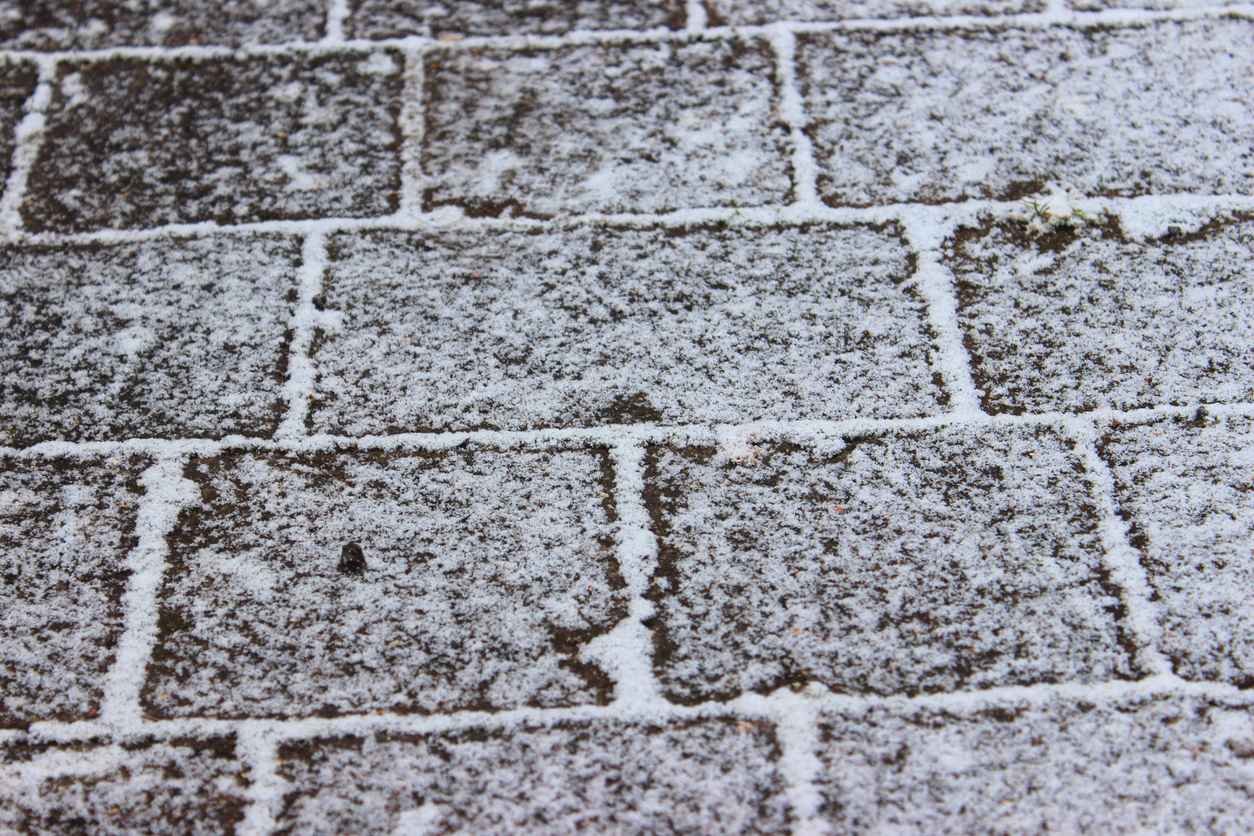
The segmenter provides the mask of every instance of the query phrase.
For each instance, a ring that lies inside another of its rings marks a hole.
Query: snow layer
[[[232,834],[243,818],[245,770],[236,758],[231,738],[210,738],[110,745],[87,743],[60,746],[40,744],[0,744],[0,828],[7,832],[48,834],[113,833],[178,834]]]
[[[1098,704],[1057,700],[1040,705],[998,708],[964,714],[932,709],[875,710],[846,717],[834,716],[821,723],[825,768],[819,780],[826,801],[825,812],[837,832],[964,834],[975,832],[1018,833],[1244,833],[1254,816],[1254,717],[1247,703],[1223,704],[1196,698],[1154,695]]]
[[[713,720],[660,726],[608,723],[569,723],[549,728],[524,726],[504,731],[471,731],[421,737],[337,738],[285,745],[281,751],[281,771],[296,787],[286,798],[279,833],[427,833],[472,831],[478,833],[671,832],[782,833],[788,825],[780,779],[776,770],[777,746],[768,724],[730,720]]]
[[[1254,553],[1254,418],[1208,419],[1197,421],[1166,420],[1148,424],[1115,428],[1105,439],[1104,449],[1116,478],[1118,501],[1131,522],[1134,544],[1140,548],[1163,626],[1161,643],[1176,673],[1186,678],[1225,681],[1244,687],[1254,687]]]
[[[395,429],[520,428],[643,422],[740,422],[761,419],[915,416],[937,412],[943,395],[932,382],[923,302],[902,284],[912,269],[905,247],[891,228],[813,226],[769,229],[723,228],[609,230],[586,227],[537,233],[368,233],[333,237],[326,305],[343,313],[343,326],[317,338],[315,361],[319,374],[313,421],[314,430],[357,435]]]
[[[603,484],[609,460],[596,452],[502,453],[469,451],[442,455],[335,454],[230,454],[192,461],[185,475],[200,485],[202,504],[181,514],[159,603],[161,623],[143,701],[149,713],[161,716],[309,716],[385,710],[426,712],[608,702],[613,686],[600,669],[577,661],[582,644],[626,616],[626,595],[615,563],[611,500]],[[367,569],[355,575],[340,568],[346,545],[358,545]]]
[[[533,0],[523,3],[512,0],[350,0],[352,8],[345,27],[352,38],[384,38],[416,35],[449,38],[460,36],[533,34],[554,35],[576,30],[596,30],[651,29],[660,27],[681,28],[684,21],[685,0]]]
[[[580,46],[546,51],[463,51],[430,53],[426,65],[427,110],[422,163],[426,178],[425,208],[456,205],[477,216],[515,212],[546,214],[593,211],[655,211],[716,205],[747,206],[784,202],[790,190],[786,126],[776,120],[773,55],[764,42],[721,40],[707,42]]]
[[[283,55],[153,61],[134,59],[60,64],[42,148],[31,174],[22,216],[30,230],[78,231],[204,221],[227,223],[323,216],[352,217],[388,214],[396,208],[399,177],[397,122],[400,99],[400,55],[388,52],[383,63],[363,54]]]
[[[137,480],[147,463],[136,458],[26,460],[0,456],[0,728],[25,726],[33,721],[87,719],[98,715],[106,675],[124,622],[121,600],[128,574],[126,559],[136,541],[134,533],[140,489]]]
[[[197,0],[28,0],[0,4],[0,47],[44,50],[95,49],[119,46],[176,46],[202,44],[242,45],[316,40],[320,34],[324,0],[236,0],[226,3]]]
[[[803,21],[818,21],[851,18],[885,18],[932,15],[991,15],[1044,11],[1046,0],[706,0],[710,8],[710,21],[712,25],[728,24],[739,25],[768,24],[780,20]]]
[[[1107,9],[1141,9],[1164,10],[1215,7],[1219,7],[1242,4],[1242,0],[1065,0],[1067,7],[1080,11],[1099,11]]]
[[[1121,606],[1105,576],[1095,520],[1077,458],[1064,439],[1043,428],[952,428],[939,431],[849,439],[843,452],[826,455],[784,445],[760,445],[752,454],[722,464],[712,449],[651,449],[646,493],[660,542],[660,568],[650,595],[658,610],[656,669],[667,694],[680,702],[730,697],[742,690],[763,691],[814,680],[840,693],[904,694],[1064,681],[1089,682],[1126,677],[1132,673],[1115,618]]]
[[[0,385],[6,414],[0,426],[0,445],[22,446],[49,439],[92,440],[140,437],[220,436],[232,433],[267,435],[278,425],[285,366],[289,292],[295,288],[299,242],[269,235],[170,239],[111,245],[0,248],[0,319],[6,335],[0,343]]]
[[[1048,240],[1032,241],[1013,223],[962,232],[945,246],[959,286],[959,317],[972,359],[974,379],[988,411],[1017,413],[1109,407],[1131,409],[1163,403],[1233,402],[1254,400],[1254,270],[1254,221],[1214,223],[1195,234],[1138,242],[1126,241],[1111,227],[1057,233]]]
[[[1208,19],[1120,28],[886,32],[856,31],[801,36],[798,48],[799,76],[819,166],[819,195],[836,206],[915,201],[930,202],[979,198],[1013,199],[1037,190],[1042,180],[1066,181],[1085,194],[1130,195],[1179,192],[1254,193],[1254,170],[1249,143],[1240,141],[1254,117],[1249,81],[1254,71],[1254,27],[1245,19]]]

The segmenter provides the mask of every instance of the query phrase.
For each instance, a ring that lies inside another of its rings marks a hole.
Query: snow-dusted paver
[[[32,461],[0,456],[0,667],[0,729],[22,727],[39,720],[73,721],[97,716],[107,675],[123,625],[122,594],[128,577],[127,556],[135,544],[134,534],[140,491],[137,479],[147,464],[139,457],[121,455],[88,459],[52,458]]]
[[[824,802],[823,813],[837,833],[894,832],[941,834],[981,832],[1234,833],[1246,831],[1251,810],[1250,787],[1254,777],[1254,718],[1248,702],[1151,695],[1097,702],[1069,699],[968,710],[894,708],[822,717],[819,755],[824,765],[817,780]]]
[[[605,702],[612,685],[603,671],[579,658],[582,646],[625,616],[625,599],[612,545],[613,501],[601,484],[609,461],[593,452],[509,453],[467,451],[425,456],[359,452],[284,455],[230,454],[190,461],[185,476],[197,485],[202,499],[183,511],[171,536],[169,567],[159,598],[160,624],[143,698],[147,712],[157,716],[278,717],[377,711],[428,712]]]
[[[48,0],[0,7],[0,832],[10,832],[904,832],[1243,832],[1254,817],[1254,657],[1250,648],[1254,470],[1252,98],[1254,6],[1199,0],[526,0],[279,0],[202,4],[173,0]]]
[[[1086,194],[1127,195],[1186,192],[1254,194],[1254,150],[1238,137],[1247,135],[1254,111],[1248,88],[1254,69],[1254,28],[1249,20],[1221,18],[1148,23],[1137,27],[834,32],[800,36],[797,48],[799,78],[818,164],[818,192],[831,205],[862,205],[915,201],[928,203],[976,198],[1014,199],[1040,191],[1044,180],[1064,180]]]
[[[1229,402],[1254,400],[1254,272],[1254,220],[1216,221],[1196,231],[1147,240],[1128,240],[1115,225],[1091,226],[1032,239],[1020,223],[989,224],[979,229],[964,229],[947,244],[948,262],[956,277],[960,324],[971,358],[974,379],[986,411],[1012,413],[1085,410],[1097,408],[1135,409],[1161,403]]]
[[[279,820],[281,833],[510,832],[673,832],[770,833],[786,831],[789,817],[777,764],[779,746],[769,724],[725,719],[671,723],[572,722],[549,727],[533,725],[422,736],[386,735],[321,739],[288,743],[279,750],[280,771],[292,787]]]
[[[124,46],[245,45],[311,41],[321,37],[325,0],[247,0],[243,2],[206,2],[199,0],[14,0],[0,5],[0,47],[41,50],[96,49]]]
[[[786,131],[776,112],[775,59],[766,41],[727,39],[632,45],[603,44],[539,51],[454,50],[430,52],[425,66],[426,104],[422,158],[425,209],[455,205],[471,216],[550,215],[583,212],[652,212],[713,205],[748,206],[786,202],[791,188]]]
[[[226,224],[274,219],[387,215],[399,204],[398,122],[401,99],[400,54],[384,51],[369,54],[273,55],[191,58],[160,62],[135,57],[59,65],[39,155],[31,172],[21,216],[31,230],[76,231],[208,221]]]
[[[708,21],[714,25],[762,25],[781,20],[798,21],[824,21],[857,18],[890,18],[935,15],[986,15],[1019,14],[1041,12],[1046,8],[1046,0],[704,0],[708,10]]]
[[[329,243],[330,267],[321,303],[336,319],[315,341],[314,363],[319,375],[311,411],[313,431],[355,436],[389,431],[586,426],[657,421],[675,423],[781,420],[799,414],[822,418],[922,416],[940,410],[948,394],[933,382],[926,311],[920,294],[908,284],[914,263],[895,227],[665,228],[614,230],[582,226],[549,232],[443,233],[370,232],[332,237]]]
[[[1101,447],[1115,476],[1117,498],[1131,528],[1133,542],[1140,550],[1162,623],[1162,647],[1177,674],[1188,679],[1230,682],[1246,689],[1254,685],[1254,610],[1251,599],[1254,576],[1254,417],[1208,418],[1204,412],[1194,419],[1171,419],[1111,428]]]
[[[1067,681],[1102,681],[1134,674],[1118,619],[1122,607],[1103,564],[1096,523],[1078,461],[1066,441],[1046,429],[973,430],[960,429],[850,438],[838,452],[825,452],[778,445],[652,450],[645,490],[659,542],[659,568],[649,594],[657,608],[655,668],[670,698],[694,703],[815,680],[838,692],[888,695]]]
[[[5,403],[0,443],[17,447],[52,439],[95,440],[143,437],[219,437],[234,433],[262,436],[272,433],[280,420],[291,307],[295,297],[300,242],[287,237],[249,235],[234,237],[181,238],[133,243],[0,248],[0,316],[6,335],[0,342],[0,387]]]
[[[212,834],[233,833],[245,816],[247,768],[238,757],[232,738],[214,736],[163,741],[129,741],[118,745],[96,740],[70,744],[0,744],[0,827],[15,833],[66,834],[91,832]]]
[[[346,35],[355,38],[389,38],[415,35],[450,39],[455,37],[528,34],[541,35],[558,35],[574,30],[643,30],[659,28],[682,28],[686,17],[686,0],[534,0],[524,3],[502,0],[347,0],[351,10],[346,22]]]

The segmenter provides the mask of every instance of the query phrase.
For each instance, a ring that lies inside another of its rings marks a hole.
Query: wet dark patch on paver
[[[611,423],[745,422],[764,419],[921,416],[939,410],[941,389],[935,388],[925,304],[910,284],[911,258],[897,228],[812,226],[762,228],[708,226],[690,230],[577,228],[529,231],[370,232],[332,236],[326,304],[342,313],[342,326],[317,334],[313,355],[318,374],[311,424],[315,432],[357,435],[379,432],[596,426]]]
[[[726,718],[665,724],[575,720],[547,726],[526,723],[504,728],[471,729],[431,735],[387,734],[292,741],[279,747],[279,773],[293,788],[284,798],[279,833],[294,833],[317,829],[342,832],[416,830],[423,826],[439,831],[601,831],[766,833],[787,830],[790,820],[777,763],[780,749],[770,725]]]
[[[648,595],[656,607],[654,668],[669,699],[690,703],[815,681],[839,692],[890,695],[1067,681],[1097,681],[1134,676],[1130,646],[1120,647],[1119,601],[1102,582],[1102,552],[1085,480],[1065,442],[1049,429],[953,429],[915,434],[863,437],[836,455],[766,444],[744,451],[651,447],[646,464],[646,501],[659,542],[659,567]]]
[[[100,440],[139,437],[216,437],[236,433],[265,437],[276,429],[285,407],[281,397],[286,371],[290,309],[283,301],[285,292],[295,285],[301,247],[294,239],[272,236],[234,236],[227,238],[178,238],[130,244],[0,248],[0,319],[7,322],[7,339],[0,343],[0,389],[10,413],[0,425],[0,445],[23,446],[46,440]]]
[[[32,745],[0,743],[0,771],[6,775],[0,782],[0,828],[21,833],[137,832],[233,833],[244,817],[247,769],[237,756],[233,737],[179,738],[168,741],[132,740],[110,746],[103,741],[63,744],[41,743]]]
[[[879,708],[848,716],[832,715],[820,721],[820,771],[815,784],[823,798],[823,815],[840,832],[1065,832],[1118,830],[1131,822],[1154,822],[1155,829],[1177,832],[1225,832],[1241,829],[1250,812],[1250,795],[1242,789],[1248,769],[1238,752],[1254,743],[1254,716],[1248,704],[1184,696],[1142,695],[1097,704],[1061,700],[966,711],[931,708]]]
[[[987,223],[978,229],[964,229],[945,245],[947,261],[956,278],[960,326],[984,409],[992,414],[1052,411],[1086,412],[1101,407],[1132,409],[1166,403],[1245,401],[1254,398],[1254,367],[1244,360],[1254,329],[1254,277],[1247,268],[1254,251],[1254,220],[1238,216],[1215,220],[1188,234],[1178,232],[1156,240],[1128,240],[1115,220],[1052,232],[1039,239],[1029,237],[1022,222]]]
[[[0,728],[25,728],[31,721],[92,719],[98,715],[106,676],[123,627],[122,597],[129,575],[126,560],[136,543],[135,527],[140,488],[134,482],[149,462],[141,457],[120,456],[79,459],[57,458],[31,460],[0,456],[0,594],[5,604],[0,610]]]
[[[712,205],[752,206],[783,201],[791,188],[787,131],[775,113],[774,59],[765,43],[735,39],[637,45],[592,45],[540,51],[451,50],[430,52],[425,63],[424,208],[458,206],[475,215],[512,213],[541,216],[592,211],[658,211]]]
[[[398,207],[399,169],[400,54],[391,50],[372,54],[332,55],[265,55],[160,61],[121,59],[60,64],[39,156],[32,170],[21,216],[33,231],[82,231],[208,221],[225,224],[271,220],[386,215]]]
[[[1011,200],[1033,193],[1030,186],[1048,179],[1064,181],[1087,195],[1135,195],[1182,192],[1250,194],[1254,189],[1247,148],[1231,140],[1253,116],[1250,101],[1239,92],[1254,63],[1254,37],[1246,20],[1216,19],[1101,28],[993,29],[932,29],[904,32],[855,31],[801,35],[798,45],[798,75],[819,168],[818,193],[831,206],[860,206],[902,202],[936,203],[977,198]]]
[[[603,672],[580,658],[582,646],[626,616],[625,584],[617,567],[612,526],[598,487],[603,469],[596,452],[501,453],[487,450],[408,454],[368,450],[313,453],[231,453],[190,460],[185,474],[199,486],[201,502],[182,511],[170,541],[169,567],[159,602],[162,617],[142,701],[152,716],[279,717],[370,712],[422,713],[608,702],[614,686]],[[347,583],[338,568],[345,542],[358,544],[369,568]]]
[[[178,46],[209,45],[241,46],[317,40],[322,34],[326,3],[320,0],[266,0],[262,2],[208,3],[198,0],[17,0],[0,9],[0,47],[35,50],[99,49],[130,46]]]
[[[1227,682],[1244,688],[1254,684],[1254,617],[1250,615],[1249,592],[1254,576],[1250,545],[1254,540],[1254,419],[1235,417],[1201,420],[1174,419],[1112,426],[1098,449],[1114,472],[1117,501],[1145,570],[1162,630],[1160,645],[1178,675],[1187,679]]]
[[[466,36],[535,35],[558,35],[577,30],[638,30],[660,28],[680,29],[684,26],[686,17],[684,0],[549,0],[545,2],[518,3],[507,0],[459,0],[455,3],[439,2],[411,2],[407,0],[350,0],[351,12],[344,26],[350,37],[369,39],[404,37],[415,35],[448,39]]]

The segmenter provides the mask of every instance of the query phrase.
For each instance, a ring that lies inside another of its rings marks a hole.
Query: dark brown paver
[[[1184,192],[1253,194],[1254,149],[1232,139],[1245,133],[1254,113],[1246,82],[1254,70],[1254,27],[1249,20],[1211,19],[1105,29],[941,30],[902,32],[849,31],[801,36],[798,47],[799,78],[818,164],[820,197],[834,205],[953,201],[973,198],[1014,199],[1039,191],[1043,180],[1063,181],[1085,194],[1132,195]]]
[[[48,834],[133,833],[232,834],[244,818],[246,769],[236,755],[234,740],[228,736],[199,739],[176,739],[171,741],[109,744],[102,741],[60,745],[0,743],[0,827],[7,832]]]
[[[0,650],[0,728],[24,727],[32,721],[89,719],[98,715],[106,675],[123,627],[122,597],[129,574],[125,560],[137,541],[134,533],[140,489],[137,480],[147,462],[135,457],[31,460],[0,456]]]
[[[1117,500],[1131,527],[1133,542],[1140,550],[1162,629],[1160,645],[1178,675],[1190,679],[1223,681],[1247,688],[1254,687],[1254,609],[1251,605],[1254,582],[1254,418],[1215,419],[1203,417],[1193,421],[1168,420],[1115,428],[1106,436],[1102,448],[1115,474]]]
[[[248,57],[155,61],[131,59],[61,64],[49,112],[45,137],[31,175],[22,216],[33,231],[78,231],[208,221],[225,224],[278,219],[388,215],[398,206],[399,171],[397,122],[401,87],[399,53],[309,56],[255,55]]]
[[[946,395],[933,381],[925,306],[914,290],[901,287],[913,269],[911,256],[894,228],[818,227],[606,230],[588,227],[532,233],[440,233],[375,232],[332,237],[325,304],[343,314],[341,325],[317,338],[314,361],[319,374],[311,421],[314,431],[358,435],[391,431],[495,427],[512,429],[646,422],[738,422],[763,419],[917,416],[941,411]]]
[[[426,209],[457,205],[472,215],[647,212],[716,205],[747,206],[784,202],[791,188],[786,129],[776,116],[773,55],[764,41],[723,40],[637,45],[590,45],[543,51],[459,51],[431,53],[426,62],[427,109],[422,157]]]
[[[0,184],[8,183],[15,146],[17,128],[24,116],[24,106],[34,90],[38,75],[38,69],[32,62],[7,60],[0,61]]]
[[[160,632],[144,693],[145,708],[155,716],[304,716],[376,711],[426,712],[605,702],[613,686],[603,672],[578,658],[585,641],[612,628],[625,614],[625,594],[614,556],[610,501],[601,484],[609,472],[606,457],[590,452],[508,453],[468,451],[428,456],[376,453],[269,454],[231,453],[191,462],[186,475],[200,486],[202,503],[180,515],[159,607]],[[355,567],[350,543],[360,548],[366,569]]]
[[[959,319],[985,409],[991,412],[1085,411],[1098,407],[1130,409],[1165,403],[1230,402],[1254,400],[1254,371],[1250,347],[1254,342],[1254,220],[1217,222],[1192,235],[1142,242],[1124,240],[1116,227],[1057,233],[1036,241],[1025,236],[1022,224],[1010,223],[961,232],[947,247],[959,294]]]
[[[1139,696],[1101,704],[1059,700],[1036,706],[1013,706],[959,713],[942,709],[872,710],[860,715],[821,720],[820,758],[824,765],[817,783],[825,802],[823,812],[837,832],[960,834],[976,832],[1021,833],[1077,833],[1116,832],[1241,833],[1254,812],[1249,786],[1254,745],[1254,716],[1248,703],[1225,704],[1191,697]]]
[[[317,40],[321,36],[325,17],[325,0],[245,0],[241,2],[206,2],[202,0],[10,0],[0,7],[0,47],[37,50],[96,49],[125,46],[245,45]]]
[[[705,0],[710,23],[714,25],[758,25],[781,21],[818,21],[857,18],[889,18],[936,15],[996,15],[1041,12],[1045,7],[1044,0]]]
[[[712,448],[650,449],[646,496],[660,544],[660,567],[649,594],[657,608],[655,669],[669,697],[687,703],[814,680],[838,692],[890,695],[1066,681],[1090,682],[1126,677],[1133,672],[1117,621],[1122,607],[1105,575],[1095,517],[1076,456],[1048,429],[957,429],[856,439],[834,456],[779,444],[737,451],[729,462]]]
[[[269,236],[232,236],[228,238],[182,238],[111,245],[71,245],[0,248],[0,319],[6,334],[0,342],[0,393],[7,411],[0,423],[0,445],[22,446],[49,439],[100,440],[139,437],[220,437],[227,434],[268,435],[278,426],[285,404],[280,400],[287,362],[288,330],[300,256],[299,240]]]
[[[375,39],[418,35],[430,37],[522,35],[557,35],[576,30],[637,30],[661,28],[682,29],[686,17],[684,0],[541,0],[521,4],[513,0],[458,0],[454,3],[423,0],[350,0],[350,14],[345,23],[346,33],[353,38]]]
[[[566,723],[550,728],[526,725],[502,730],[476,730],[439,735],[328,739],[288,744],[280,750],[280,772],[293,786],[280,819],[280,833],[367,833],[472,831],[482,833],[535,832],[670,832],[779,833],[789,828],[783,789],[775,763],[779,750],[768,724],[729,720],[712,720],[660,726],[606,722]]]

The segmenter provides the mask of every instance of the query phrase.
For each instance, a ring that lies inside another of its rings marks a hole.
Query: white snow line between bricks
[[[324,46],[339,46],[345,43],[344,24],[350,14],[348,0],[326,0],[326,20],[324,37],[319,43]]]
[[[943,262],[940,250],[943,241],[954,233],[955,222],[951,219],[933,211],[902,212],[901,220],[907,240],[917,259],[916,270],[912,282],[925,301],[928,321],[936,339],[935,367],[942,377],[952,413],[963,418],[977,417],[983,413],[978,392],[973,379],[971,358],[964,344],[958,317],[958,302],[953,275]]]
[[[327,18],[328,35],[320,40],[234,47],[225,45],[164,47],[128,46],[83,50],[38,51],[0,48],[0,59],[102,62],[119,60],[222,59],[229,60],[271,55],[299,55],[356,54],[392,48],[448,51],[484,49],[515,50],[557,49],[583,45],[647,45],[671,42],[682,43],[697,35],[702,39],[738,39],[762,37],[781,26],[796,34],[849,31],[907,32],[937,30],[973,30],[1034,29],[1061,26],[1076,28],[1108,28],[1135,27],[1162,21],[1180,21],[1222,18],[1246,19],[1254,14],[1254,4],[1225,6],[1202,6],[1160,10],[1108,10],[1096,12],[1052,12],[1011,15],[971,15],[886,18],[858,18],[830,21],[785,20],[763,25],[706,27],[698,32],[660,28],[641,30],[574,30],[561,35],[506,35],[469,37],[455,42],[442,42],[418,35],[373,40],[333,39],[333,19]]]
[[[24,104],[24,116],[15,129],[13,154],[10,167],[10,174],[4,188],[3,196],[0,200],[0,226],[7,238],[14,239],[20,235],[23,225],[20,208],[25,196],[30,172],[38,156],[43,142],[46,119],[45,114],[52,95],[52,86],[55,82],[56,62],[44,59],[38,61],[38,74],[34,89]]]
[[[1130,541],[1128,526],[1120,515],[1113,474],[1098,449],[1099,441],[1097,429],[1091,421],[1078,419],[1070,422],[1069,434],[1078,447],[1097,512],[1104,561],[1113,583],[1118,587],[1125,610],[1124,623],[1118,627],[1128,632],[1137,649],[1134,661],[1138,668],[1151,675],[1172,675],[1172,667],[1159,648],[1161,628],[1155,608],[1150,599],[1150,587],[1138,553]]]
[[[648,713],[667,706],[653,672],[653,635],[644,622],[655,614],[655,606],[646,597],[656,567],[658,547],[644,503],[644,446],[638,442],[624,441],[611,447],[614,482],[613,502],[618,518],[618,566],[630,596],[627,615],[609,632],[596,637],[586,645],[581,655],[597,663],[609,672],[615,684],[615,704],[639,713]]]
[[[805,130],[807,122],[802,96],[797,85],[796,70],[796,39],[794,33],[780,26],[770,35],[770,42],[776,57],[779,101],[778,110],[781,119],[790,129],[792,144],[793,201],[803,207],[812,207],[820,205],[817,193],[817,169],[812,144]]]
[[[778,765],[794,820],[792,832],[798,836],[815,836],[831,833],[830,825],[820,817],[824,799],[815,782],[824,768],[818,754],[821,746],[818,725],[822,705],[810,696],[810,689],[797,694],[787,689],[781,689],[766,697],[750,694],[739,698],[736,703],[746,710],[755,710],[769,716],[774,723],[780,754]]]
[[[696,33],[704,31],[708,25],[708,13],[705,4],[706,0],[687,0],[685,14],[685,31],[689,33]]]
[[[168,550],[166,537],[173,529],[181,509],[196,501],[199,494],[194,484],[183,477],[183,457],[163,457],[141,474],[140,481],[145,493],[140,501],[136,522],[137,544],[126,560],[130,575],[122,600],[124,628],[118,643],[114,662],[108,673],[102,698],[101,723],[114,731],[134,731],[144,723],[140,700],[149,661],[158,635],[158,593],[164,575]]]
[[[654,227],[681,228],[717,222],[735,227],[820,224],[873,225],[923,214],[928,217],[950,216],[958,226],[981,219],[1004,220],[1023,212],[1023,201],[968,200],[936,205],[904,203],[865,207],[829,207],[821,203],[732,207],[698,207],[663,213],[589,213],[542,220],[519,218],[468,218],[455,209],[446,207],[414,216],[403,212],[367,218],[335,218],[250,222],[227,225],[205,222],[177,223],[141,229],[106,229],[81,233],[20,233],[18,243],[35,245],[110,244],[174,237],[206,237],[216,235],[272,234],[305,235],[316,233],[328,235],[374,230],[388,230],[417,232],[530,230],[535,229],[560,230],[595,225],[616,230]],[[1086,211],[1096,214],[1106,211],[1122,217],[1125,212],[1139,218],[1150,205],[1157,211],[1172,209],[1216,216],[1236,212],[1254,212],[1254,196],[1182,193],[1133,198],[1077,198]]]
[[[679,444],[717,444],[729,434],[829,448],[834,438],[924,431],[948,427],[1066,426],[1076,419],[1129,423],[1195,416],[1199,408],[1214,416],[1254,416],[1254,403],[1215,403],[1195,402],[1182,405],[1161,405],[1130,410],[1100,409],[1080,415],[1058,412],[988,415],[983,413],[962,415],[953,412],[918,418],[855,418],[836,421],[820,420],[757,421],[734,425],[683,424],[679,425],[611,425],[586,428],[503,431],[481,430],[354,436],[319,435],[273,439],[230,435],[221,439],[197,438],[169,439],[136,438],[113,441],[44,441],[25,448],[0,447],[0,455],[28,459],[51,457],[89,457],[121,453],[145,453],[164,456],[213,455],[229,450],[304,452],[370,450],[443,452],[468,441],[479,448],[506,451],[529,450],[564,450],[614,446],[628,440],[640,443]]]
[[[316,299],[322,291],[323,278],[327,265],[326,237],[320,233],[312,233],[304,239],[299,277],[298,299],[290,326],[291,334],[284,391],[288,406],[286,414],[276,433],[276,438],[289,439],[306,435],[306,424],[315,382],[315,375],[311,351],[315,329],[333,322],[333,317],[318,310]]]
[[[269,727],[252,723],[245,723],[238,728],[235,735],[237,753],[248,771],[248,802],[245,808],[245,814],[238,831],[241,836],[257,836],[270,833],[275,829],[277,809],[288,783],[278,774],[277,752],[279,740]]]
[[[404,53],[404,60],[401,109],[399,117],[399,128],[401,139],[399,154],[401,183],[399,216],[410,219],[416,224],[422,212],[424,184],[421,154],[424,143],[425,120],[424,60],[420,52],[411,50]]]

